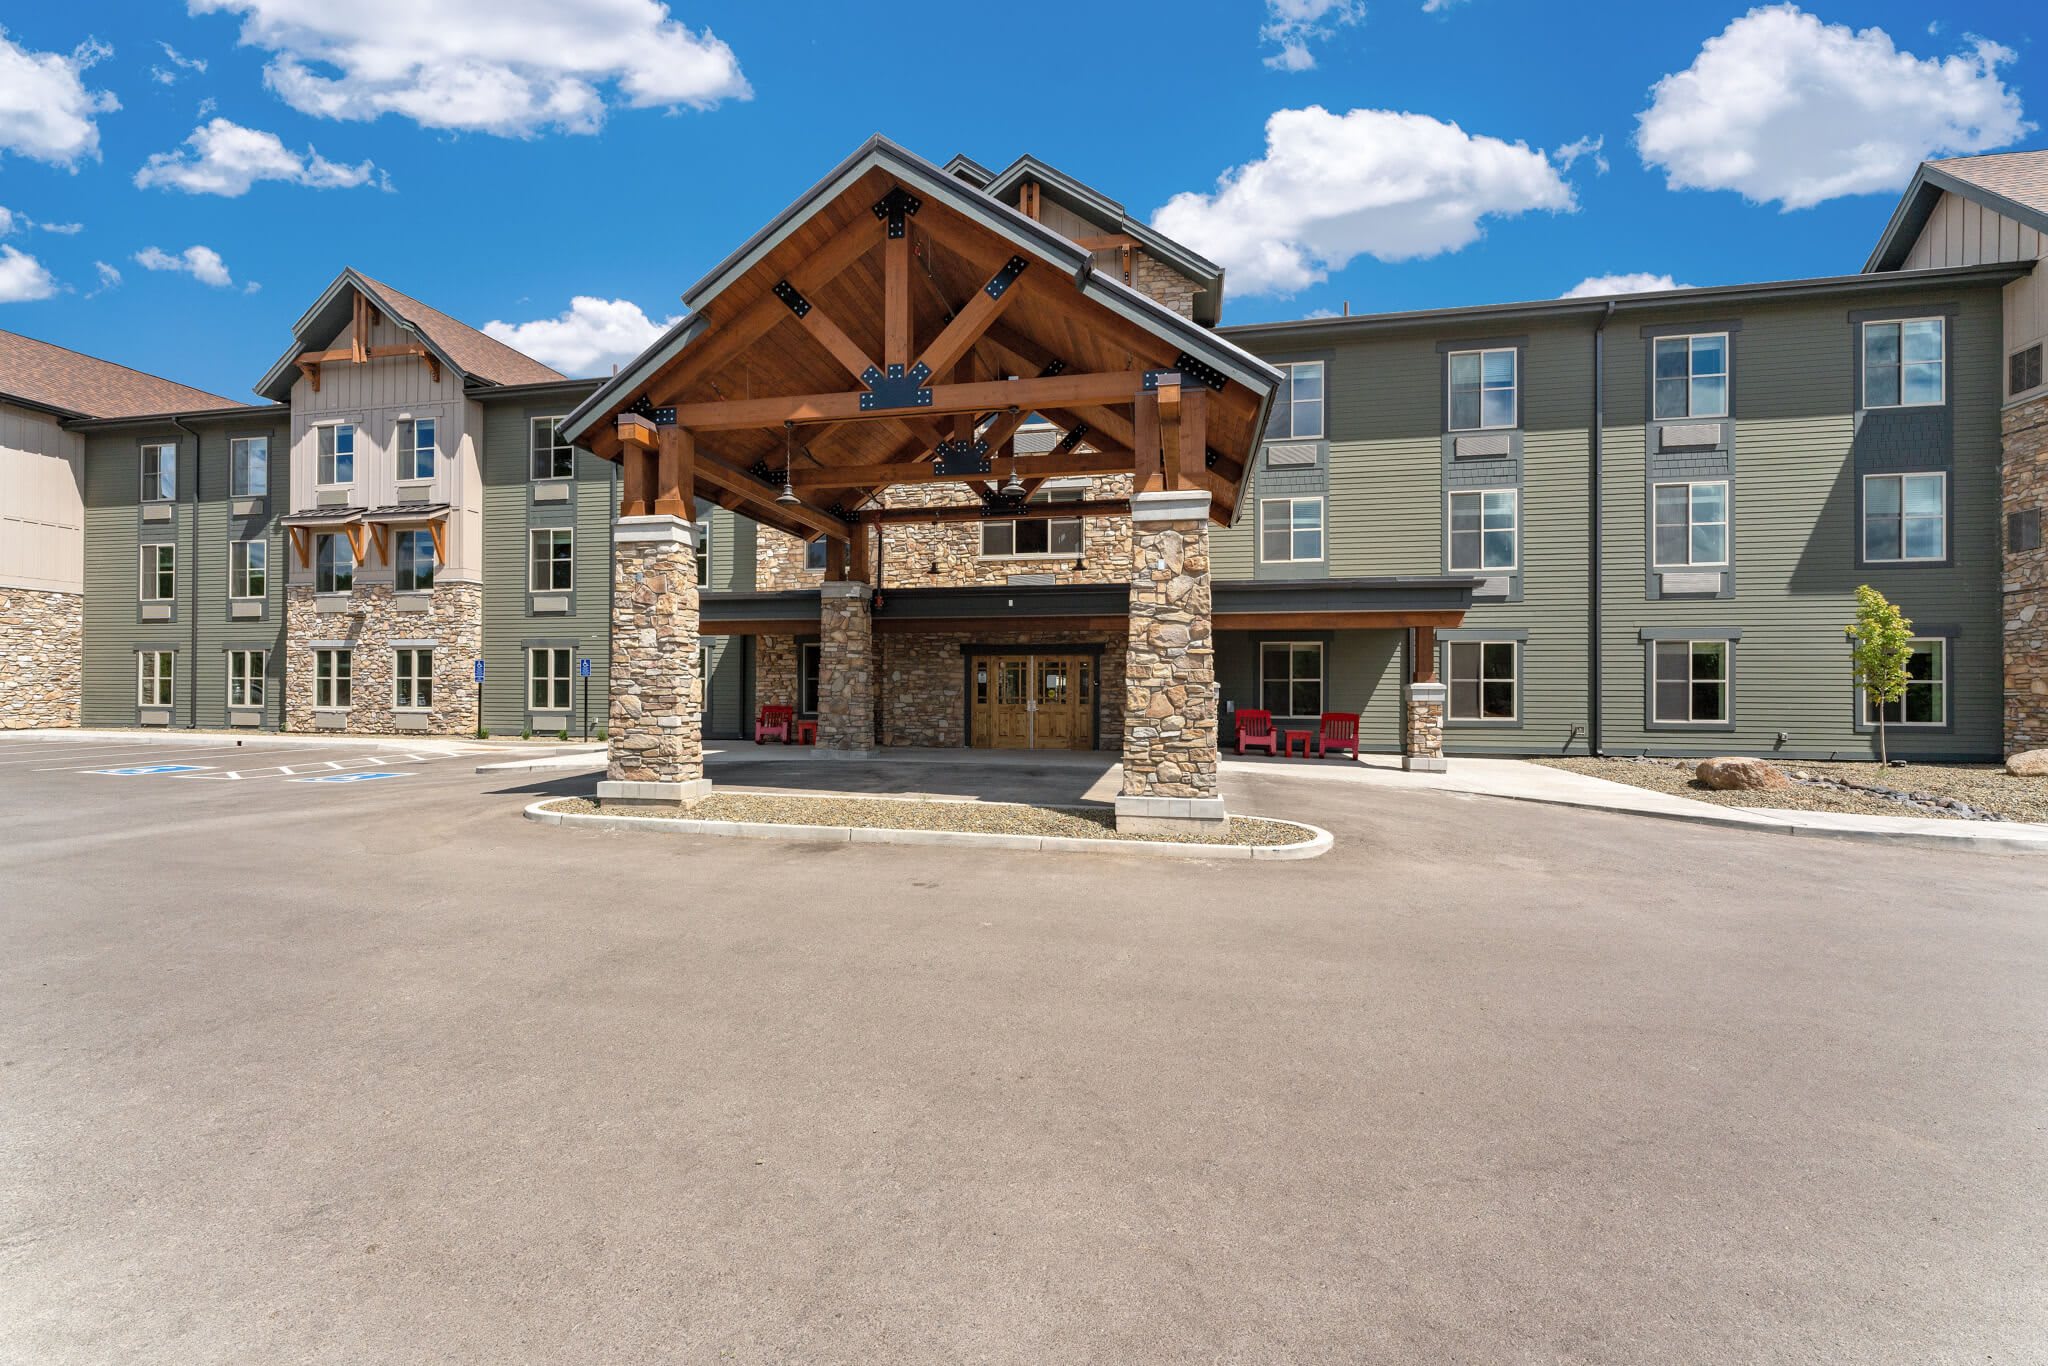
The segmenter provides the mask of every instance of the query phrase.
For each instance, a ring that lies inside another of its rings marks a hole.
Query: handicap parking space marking
[[[212,781],[240,781],[274,779],[293,781],[311,781],[310,775],[325,777],[333,776],[357,769],[430,762],[435,757],[404,753],[400,754],[378,754],[331,760],[302,760],[289,764],[271,765],[250,769],[195,773],[184,775],[191,780]]]
[[[188,774],[206,767],[202,765],[156,764],[98,769],[77,770],[90,775],[111,776],[147,776]]]
[[[290,778],[286,781],[304,783],[341,784],[416,776],[412,773],[400,771],[353,771],[323,774],[318,776]]]

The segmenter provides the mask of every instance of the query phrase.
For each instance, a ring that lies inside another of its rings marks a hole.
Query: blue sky
[[[2045,145],[2030,11],[2016,3],[1649,6],[1589,0],[1566,7],[1493,0],[1290,0],[1181,4],[1154,17],[1098,6],[999,7],[907,8],[884,20],[871,7],[596,0],[248,0],[31,7],[16,1],[1,12],[0,87],[38,87],[28,111],[0,102],[0,325],[240,398],[288,343],[291,322],[343,265],[354,265],[473,323],[560,324],[511,334],[552,362],[593,372],[676,312],[679,291],[874,130],[940,161],[960,150],[996,168],[1028,150],[1152,217],[1231,267],[1225,322],[1558,296],[1589,277],[1640,274],[1699,285],[1857,270],[1920,156]]]

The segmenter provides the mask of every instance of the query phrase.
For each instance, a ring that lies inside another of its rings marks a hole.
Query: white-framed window
[[[1262,708],[1279,717],[1319,717],[1323,709],[1324,676],[1322,643],[1314,641],[1271,641],[1261,643],[1259,654],[1259,694]]]
[[[353,423],[329,423],[316,426],[316,484],[325,487],[347,486],[353,484],[356,429]]]
[[[322,594],[346,593],[352,591],[355,563],[353,549],[345,536],[333,533],[324,533],[315,536],[315,591]]]
[[[566,711],[570,709],[574,668],[574,650],[567,647],[543,647],[529,649],[529,704],[532,711]]]
[[[815,717],[818,711],[821,646],[818,641],[800,642],[798,649],[798,695],[796,704],[800,716]]]
[[[1868,476],[1864,480],[1863,558],[1870,562],[1940,561],[1946,557],[1946,505],[1947,475],[1942,472]]]
[[[1726,640],[1653,641],[1653,720],[1662,724],[1720,724],[1729,721],[1730,645]]]
[[[1945,400],[1945,319],[1939,317],[1863,323],[1863,361],[1864,407],[1871,408],[1941,405]]]
[[[173,705],[173,689],[175,674],[175,653],[171,651],[142,651],[137,654],[138,668],[138,705],[146,707],[168,707]]]
[[[229,650],[227,654],[228,676],[227,704],[234,707],[259,707],[264,704],[267,652],[263,650]]]
[[[709,519],[702,519],[695,522],[695,544],[696,584],[701,588],[709,586],[711,562],[711,523]]]
[[[140,549],[140,573],[139,596],[144,602],[168,602],[176,597],[176,545],[167,543],[144,544]]]
[[[1887,726],[1915,726],[1940,727],[1947,724],[1948,642],[1943,638],[1913,638],[1910,642],[1912,652],[1907,661],[1905,693],[1902,698],[1882,705],[1883,719]],[[1867,694],[1860,693],[1864,726],[1876,726],[1879,708],[1873,706]]]
[[[232,599],[260,599],[266,595],[267,581],[267,541],[259,540],[230,542],[229,594]]]
[[[433,705],[434,649],[425,647],[403,647],[394,650],[393,673],[393,706],[401,710],[427,710]]]
[[[428,480],[434,476],[437,452],[437,420],[431,418],[401,419],[397,424],[397,479],[402,480]]]
[[[1274,396],[1270,418],[1264,436],[1264,440],[1320,440],[1326,433],[1325,361],[1315,360],[1276,363],[1284,378]]]
[[[345,709],[351,706],[352,650],[345,648],[322,648],[315,650],[315,707],[322,709]]]
[[[990,521],[981,523],[981,558],[1079,558],[1083,552],[1083,521],[1079,517]],[[1034,504],[1051,504],[1081,501],[1084,489],[1078,485],[1041,488],[1028,501]]]
[[[1449,568],[1453,571],[1501,572],[1514,570],[1518,562],[1518,491],[1513,489],[1495,490],[1458,490],[1449,494],[1450,518]]]
[[[1324,555],[1324,499],[1320,496],[1261,499],[1259,507],[1260,559],[1266,563],[1320,562]]]
[[[422,528],[401,530],[395,533],[395,592],[425,592],[433,588],[437,565],[435,547],[431,531]]]
[[[1658,420],[1725,417],[1728,413],[1729,344],[1726,332],[1655,338],[1654,343],[1654,417]]]
[[[1653,488],[1653,561],[1656,566],[1720,566],[1728,563],[1728,485],[1724,480],[1682,483],[1658,483]]]
[[[230,438],[230,497],[261,497],[267,494],[268,436],[253,436]]]
[[[1513,347],[1453,352],[1448,357],[1449,385],[1449,429],[1455,431],[1513,428],[1519,424],[1518,380],[1518,351]]]
[[[569,528],[544,528],[530,531],[530,590],[536,592],[568,591],[573,587],[574,571],[574,531]]]
[[[826,539],[822,537],[805,543],[804,558],[804,568],[808,571],[823,571],[827,568],[829,547]]]
[[[572,479],[575,471],[575,448],[561,438],[558,428],[565,419],[561,416],[547,416],[530,419],[531,478],[535,481]]]
[[[140,446],[140,499],[144,502],[173,502],[177,495],[177,446],[173,443],[147,443]]]
[[[1514,721],[1518,714],[1518,669],[1519,643],[1515,641],[1457,641],[1447,642],[1448,719],[1466,721]]]

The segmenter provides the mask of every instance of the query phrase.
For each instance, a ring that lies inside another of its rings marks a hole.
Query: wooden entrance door
[[[1016,654],[978,657],[970,674],[971,743],[976,747],[1016,749],[1093,749],[1096,661],[1092,656]]]

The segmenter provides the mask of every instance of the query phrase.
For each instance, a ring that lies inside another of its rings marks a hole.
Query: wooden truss
[[[347,347],[301,353],[294,362],[308,381],[314,393],[321,390],[321,366],[332,361],[365,364],[372,360],[396,357],[415,357],[425,361],[432,381],[440,380],[440,360],[420,341],[371,346],[369,339],[373,326],[381,320],[381,313],[362,292],[353,294],[351,338]]]

